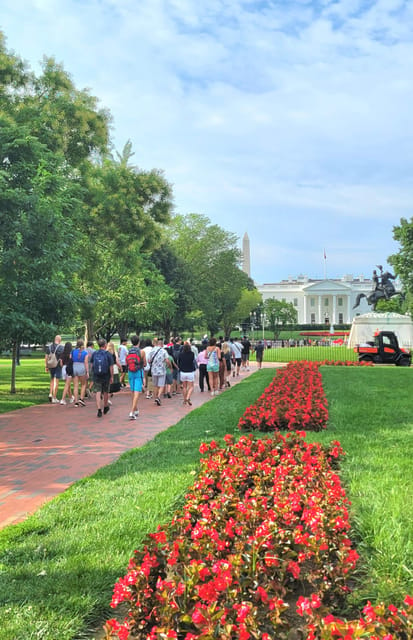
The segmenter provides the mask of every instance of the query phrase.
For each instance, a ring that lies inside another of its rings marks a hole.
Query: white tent
[[[374,339],[374,333],[377,331],[392,331],[396,334],[400,346],[407,349],[413,349],[413,322],[411,316],[388,312],[384,313],[373,312],[357,316],[353,320],[348,342],[348,347],[353,348],[358,345],[363,344]]]

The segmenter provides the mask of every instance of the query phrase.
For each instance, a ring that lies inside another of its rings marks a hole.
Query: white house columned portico
[[[257,286],[258,291],[262,294],[263,300],[271,298],[291,303],[296,309],[299,324],[333,325],[342,324],[350,324],[355,316],[365,313],[370,310],[365,299],[361,300],[360,304],[355,310],[353,307],[356,301],[358,294],[363,293],[367,295],[371,292],[373,285],[372,281],[361,276],[355,278],[351,275],[347,275],[340,279],[310,279],[306,276],[291,277],[278,283],[270,283]]]

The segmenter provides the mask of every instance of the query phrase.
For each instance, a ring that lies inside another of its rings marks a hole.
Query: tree
[[[290,303],[272,298],[265,300],[263,307],[266,318],[266,322],[273,333],[274,339],[276,339],[283,327],[287,324],[292,324],[297,322],[297,312],[294,306]]]
[[[186,269],[190,276],[190,283],[187,288],[190,292],[191,307],[187,312],[189,316],[202,313],[209,331],[212,335],[217,332],[220,327],[228,335],[237,319],[234,314],[235,309],[240,299],[243,290],[253,288],[253,284],[246,274],[240,269],[241,253],[237,245],[239,240],[236,235],[226,231],[217,225],[213,225],[206,216],[194,213],[184,216],[178,215],[173,218],[170,227],[169,241],[173,247],[176,254],[184,260]]]
[[[83,212],[85,234],[83,238],[83,252],[86,257],[84,267],[78,274],[79,286],[84,298],[81,314],[87,336],[102,334],[109,335],[120,331],[125,334],[131,324],[135,327],[148,325],[148,310],[152,309],[154,321],[162,315],[156,300],[163,300],[164,312],[176,308],[168,302],[173,294],[158,271],[153,269],[147,260],[151,250],[159,244],[163,227],[170,219],[172,207],[172,189],[159,170],[141,171],[123,161],[119,162],[106,157],[101,163],[91,166],[84,172],[83,185],[85,189]],[[128,147],[126,155],[130,157],[132,149]],[[102,283],[102,274],[106,275]]]
[[[76,313],[78,293],[73,285],[73,277],[82,260],[76,230],[80,209],[81,191],[79,168],[94,151],[100,152],[106,145],[108,137],[106,114],[95,111],[96,100],[84,92],[77,92],[68,75],[52,61],[45,61],[43,74],[37,79],[18,58],[7,53],[0,33],[0,209],[2,221],[2,232],[0,238],[0,330],[4,338],[12,347],[14,356],[21,341],[44,341],[55,333],[57,325],[67,324]],[[15,392],[15,358],[13,358],[11,392]]]
[[[392,255],[388,258],[388,262],[394,267],[395,273],[399,276],[406,294],[406,300],[404,308],[413,312],[413,217],[409,221],[403,217],[400,221],[400,225],[393,228],[393,237],[401,245],[398,253]]]

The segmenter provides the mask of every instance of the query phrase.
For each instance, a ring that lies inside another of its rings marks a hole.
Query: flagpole
[[[328,279],[327,278],[326,261],[326,252],[324,248],[324,280]]]

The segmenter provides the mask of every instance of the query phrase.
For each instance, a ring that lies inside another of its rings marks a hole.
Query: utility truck
[[[355,350],[358,354],[359,362],[372,362],[376,364],[394,364],[397,366],[411,366],[411,354],[407,351],[399,347],[397,336],[391,331],[379,331],[374,336],[374,341],[369,341],[362,345],[355,346]]]

